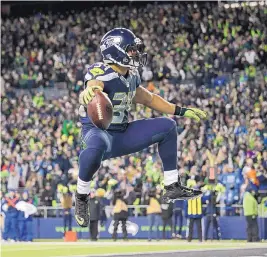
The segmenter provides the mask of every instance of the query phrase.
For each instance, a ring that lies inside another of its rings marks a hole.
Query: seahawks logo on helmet
[[[120,45],[120,44],[122,40],[123,39],[119,36],[110,36],[108,37],[102,42],[100,47],[101,51],[103,51],[108,48],[114,45]]]

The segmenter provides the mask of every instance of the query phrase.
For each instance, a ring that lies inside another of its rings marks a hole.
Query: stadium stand
[[[114,27],[126,27],[131,29],[144,40],[149,57],[147,66],[140,71],[145,86],[150,90],[179,105],[200,107],[209,113],[209,119],[199,126],[189,120],[173,117],[177,122],[177,131],[179,135],[179,170],[184,183],[194,183],[201,188],[211,181],[211,173],[215,168],[217,174],[215,180],[223,186],[222,202],[229,206],[235,203],[240,203],[246,187],[251,185],[257,190],[267,190],[267,68],[266,64],[267,54],[267,23],[266,6],[231,8],[213,8],[217,3],[208,2],[199,4],[169,3],[124,6],[94,7],[87,10],[71,10],[59,13],[48,12],[22,17],[8,17],[2,19],[1,83],[2,131],[1,177],[2,191],[28,189],[39,205],[56,205],[64,188],[69,187],[70,191],[74,191],[78,174],[78,156],[81,148],[79,139],[80,127],[77,114],[78,108],[78,93],[83,85],[83,78],[89,63],[102,60],[98,48],[101,37],[105,32]],[[119,188],[127,190],[133,204],[142,204],[142,200],[149,189],[161,183],[162,177],[161,163],[154,146],[141,152],[125,157],[105,161],[90,186],[105,195],[107,205],[112,197],[113,190]],[[148,109],[135,106],[130,118],[146,118],[160,115]],[[47,202],[45,195],[51,192],[52,200]],[[61,90],[65,96],[60,95]]]

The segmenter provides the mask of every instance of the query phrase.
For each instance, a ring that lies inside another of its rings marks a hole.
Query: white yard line
[[[125,253],[111,254],[107,254],[91,255],[94,256],[101,256],[122,255],[146,254],[160,253],[175,252],[202,251],[223,250],[247,249],[256,248],[266,248],[266,245],[261,243],[254,244],[252,245],[244,243],[239,243],[235,245],[231,244],[232,243],[227,244],[219,243],[195,243],[179,242],[179,244],[166,244],[169,245],[174,245],[179,247],[179,245],[198,246],[206,246],[207,248],[196,249],[184,250],[168,250],[160,252],[153,251],[145,252]],[[66,243],[62,242],[56,242],[52,244],[43,243],[22,244],[24,247],[7,248],[2,247],[1,251],[5,252],[26,251],[43,251],[57,249],[61,249],[61,247],[59,246],[66,247]],[[89,246],[93,248],[101,248],[104,246],[117,247],[118,245],[122,246],[122,242],[109,242],[101,243],[92,242],[94,243],[88,242],[68,242],[68,247],[74,248],[78,248],[82,246]],[[135,246],[150,246],[167,245],[163,242],[157,242],[153,243],[145,242],[139,243],[135,242]],[[222,248],[209,248],[213,245],[217,245],[220,244]],[[16,246],[16,243],[6,243],[5,246]],[[127,242],[123,242],[123,245],[134,245],[131,243]],[[80,255],[83,256],[91,256],[89,255]],[[18,243],[21,247],[22,243]],[[46,246],[51,245],[51,248]],[[40,246],[44,247],[38,248]],[[76,257],[75,255],[71,257]]]
[[[80,255],[70,256],[73,257],[91,257],[118,256],[125,256],[144,255],[162,254],[171,253],[179,253],[196,252],[215,251],[221,251],[238,250],[242,250],[245,248],[243,247],[235,247],[233,248],[227,248],[229,249],[223,248],[198,249],[182,250],[175,250],[157,251],[142,252],[126,253],[118,253],[106,254]],[[261,247],[256,247],[250,246],[252,247],[247,247],[247,249],[262,248],[267,248],[263,246]],[[65,256],[48,256],[51,257],[67,257]],[[261,256],[246,256],[249,257],[263,257]]]

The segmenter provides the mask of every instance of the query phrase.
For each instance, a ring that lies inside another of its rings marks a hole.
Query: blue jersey
[[[92,80],[99,80],[104,83],[104,87],[103,91],[107,94],[112,103],[113,107],[113,119],[110,126],[108,130],[116,130],[120,131],[126,129],[128,122],[128,112],[131,110],[132,102],[136,92],[136,88],[140,85],[141,82],[139,74],[137,70],[130,70],[127,77],[121,75],[116,72],[109,66],[103,63],[99,62],[92,65],[88,68],[88,72],[85,76],[85,86],[87,81]],[[80,120],[83,125],[93,125],[87,114],[85,109],[82,105],[79,110]]]

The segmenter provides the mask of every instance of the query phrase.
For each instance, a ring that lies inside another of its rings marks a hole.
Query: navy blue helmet
[[[114,28],[105,34],[101,40],[100,45],[100,49],[103,57],[103,61],[108,64],[113,63],[117,64],[124,67],[135,67],[135,68],[146,65],[147,55],[144,51],[144,45],[141,39],[136,37],[133,32],[127,29],[123,28]],[[129,52],[134,53],[129,55]]]

